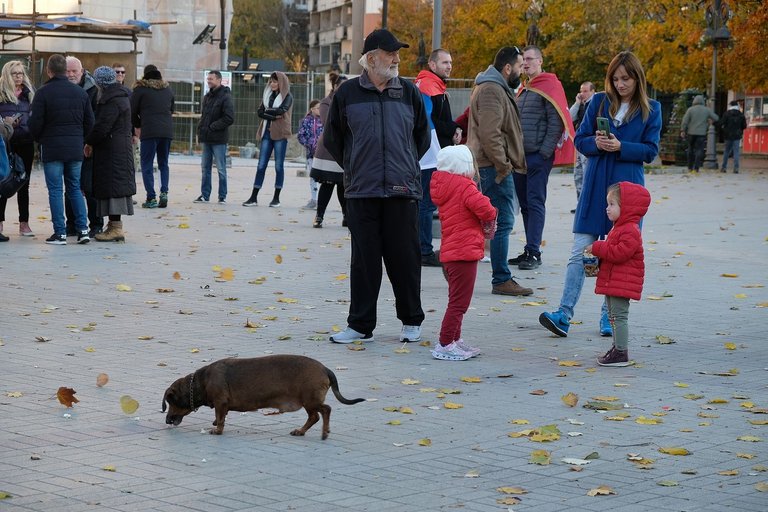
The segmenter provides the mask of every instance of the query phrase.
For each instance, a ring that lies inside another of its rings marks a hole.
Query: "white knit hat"
[[[439,170],[470,177],[474,176],[476,170],[472,153],[466,145],[456,145],[442,148],[438,153],[437,158],[437,169]]]

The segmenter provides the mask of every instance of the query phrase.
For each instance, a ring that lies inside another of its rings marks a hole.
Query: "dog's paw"
[[[290,432],[290,435],[295,436],[304,436],[305,432],[300,429],[297,429]]]
[[[221,435],[223,432],[223,428],[219,429],[220,428],[214,428],[209,430],[209,434],[214,435]]]

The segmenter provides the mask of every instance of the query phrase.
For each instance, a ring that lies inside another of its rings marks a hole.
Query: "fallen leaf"
[[[192,348],[190,351],[190,353],[199,353],[200,351],[200,349],[198,348]]]
[[[177,271],[175,272],[174,272],[172,276],[174,280],[180,280],[182,278],[181,274]]]
[[[762,440],[760,437],[748,435],[744,435],[744,436],[737,437],[737,440],[748,442],[761,442]]]
[[[724,476],[735,476],[739,475],[739,471],[735,469],[733,470],[729,470],[719,471],[718,474]]]
[[[721,277],[730,278],[737,278],[738,276],[738,274],[732,273],[723,273],[722,272]]]
[[[602,401],[591,401],[584,404],[583,407],[588,409],[599,410],[620,410],[624,408],[622,404],[608,402]]]
[[[756,484],[755,485],[754,487],[757,491],[762,492],[768,492],[768,482],[760,482]]]
[[[399,420],[392,420],[387,423],[387,424],[397,426],[397,425],[401,425],[401,421]]]
[[[424,439],[420,439],[418,443],[421,446],[431,446],[432,443],[430,439],[428,438],[422,438]]]
[[[20,392],[16,391],[17,392],[7,392],[6,395],[7,397],[14,398],[18,398],[23,396],[24,395]]]
[[[483,382],[481,377],[472,376],[470,377],[461,377],[460,380],[461,382],[470,383],[479,383]]]
[[[233,280],[234,276],[234,272],[232,268],[223,268],[220,272],[218,276],[216,278],[217,281],[229,281]]]
[[[294,304],[298,303],[299,301],[296,299],[290,298],[286,298],[282,297],[277,299],[277,302],[281,303]]]
[[[544,450],[534,450],[530,455],[529,464],[545,465],[549,465],[551,461],[551,452]]]
[[[656,483],[658,484],[656,485],[668,487],[678,486],[680,484],[676,481],[668,480],[663,480]]]
[[[755,454],[743,453],[737,453],[736,455],[738,458],[751,459],[755,458],[756,456]]]
[[[446,409],[460,409],[464,407],[462,404],[455,403],[451,402],[446,402],[445,401],[444,406]]]
[[[538,396],[542,396],[547,394],[547,391],[546,391],[542,389],[538,389],[530,392],[529,393],[529,394]]]
[[[349,344],[351,345],[347,345],[347,349],[351,351],[363,351],[367,349],[363,346],[361,345],[357,345]]]
[[[102,387],[108,383],[109,379],[108,375],[105,373],[101,373],[97,375],[96,383],[98,387]]]
[[[591,453],[585,456],[584,459],[589,460],[595,460],[600,458],[599,453],[597,452],[591,452]]]
[[[561,397],[561,400],[569,407],[575,407],[577,404],[579,399],[578,395],[575,394],[571,392],[569,392],[569,393]]]
[[[664,335],[658,335],[654,338],[658,341],[659,344],[671,344],[675,343],[674,339]]]
[[[690,451],[684,448],[680,447],[661,447],[657,450],[661,453],[672,455],[681,456],[691,455]]]
[[[343,273],[336,276],[335,275],[335,280],[339,281],[348,279],[348,275]]]
[[[139,407],[139,402],[134,399],[128,395],[124,395],[120,397],[120,404],[121,408],[124,413],[129,415],[134,413]]]
[[[0,500],[5,499],[7,499],[13,497],[11,494],[4,491],[0,491]]]
[[[689,386],[689,384],[680,382],[675,382],[672,384],[676,387],[684,388],[688,388]]]
[[[728,350],[735,350],[737,349],[737,345],[735,343],[729,342],[728,343],[724,343],[724,348]]]
[[[276,255],[274,259],[277,264],[281,264],[283,261],[283,260],[282,256],[278,254],[279,255]]]
[[[741,408],[742,407],[748,409],[754,408],[755,404],[753,402],[749,402],[743,402],[739,404]]]
[[[505,487],[500,487],[496,489],[499,492],[505,494],[512,494],[521,495],[526,494],[529,492],[523,488],[519,487],[515,487],[503,486]]]
[[[156,292],[161,293],[171,293],[175,292],[175,290],[171,288],[158,288],[157,287]]]
[[[521,501],[521,500],[517,498],[512,496],[508,496],[508,497],[501,498],[497,498],[496,502],[497,504],[506,505],[516,505],[522,502]]]
[[[707,403],[712,404],[726,404],[730,402],[726,399],[720,398],[712,398],[714,399],[710,399]]]
[[[117,291],[125,292],[129,292],[133,290],[132,289],[129,285],[123,284],[117,284],[116,287]]]
[[[510,421],[510,423],[520,425],[529,424],[529,421],[525,419],[514,419]]]
[[[64,405],[68,408],[72,408],[74,403],[78,403],[80,401],[74,396],[76,391],[71,388],[65,387],[59,387],[56,395],[60,403]]]
[[[682,397],[691,400],[696,400],[700,399],[704,397],[704,395],[698,394],[686,394]]]
[[[397,411],[403,414],[414,414],[414,412],[412,408],[408,407],[400,407]]]
[[[52,340],[53,339],[48,337],[42,336],[36,336],[35,339],[38,342],[47,342]]]
[[[616,495],[616,492],[611,488],[607,486],[600,486],[587,492],[587,495],[592,497],[600,495],[612,495],[610,494]]]
[[[476,470],[471,470],[464,474],[465,479],[466,478],[477,478],[480,476],[478,471]]]
[[[401,384],[408,385],[413,385],[420,384],[420,381],[415,379],[408,378],[401,380]]]
[[[565,361],[560,361],[558,362],[558,366],[569,367],[580,367],[581,363],[577,361],[567,360],[563,360]]]
[[[112,465],[107,465],[102,468],[102,470],[110,472],[116,472],[116,467]]]
[[[593,399],[598,401],[609,402],[614,402],[619,401],[619,398],[614,396],[594,396]]]

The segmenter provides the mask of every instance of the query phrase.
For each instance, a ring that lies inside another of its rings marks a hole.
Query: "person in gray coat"
[[[697,95],[684,115],[681,127],[681,137],[686,138],[687,136],[688,146],[687,155],[689,172],[698,172],[704,160],[704,150],[709,121],[716,122],[720,118],[709,107],[705,106],[705,100],[703,95]]]

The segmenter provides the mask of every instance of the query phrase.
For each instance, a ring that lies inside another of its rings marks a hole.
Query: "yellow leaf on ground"
[[[185,223],[180,223],[178,226],[179,229],[189,229],[189,224]]]
[[[423,438],[425,439],[420,439],[418,443],[421,446],[431,446],[432,443],[430,439],[428,438]]]
[[[299,302],[297,299],[282,297],[277,299],[277,302],[281,303],[294,304],[298,303]]]
[[[98,387],[102,387],[108,383],[109,379],[108,375],[105,373],[101,373],[97,375],[97,378],[96,383]]]
[[[529,424],[529,421],[525,419],[514,419],[510,421],[510,423],[520,425]]]
[[[720,398],[713,398],[708,401],[709,404],[726,404],[730,402],[726,399]]]
[[[587,495],[592,497],[600,495],[611,495],[611,494],[615,495],[617,493],[613,489],[607,486],[600,486],[587,492]]]
[[[691,453],[690,451],[684,448],[680,447],[661,447],[657,450],[662,453],[671,455],[682,456],[690,455]]]
[[[656,483],[658,484],[656,485],[668,487],[677,486],[680,484],[676,481],[668,480],[663,480]]]
[[[738,276],[738,274],[732,273],[723,273],[722,272],[721,277],[730,278],[737,278]]]
[[[757,491],[762,492],[768,492],[768,482],[760,482],[756,484],[755,485],[754,487]]]
[[[515,494],[520,495],[529,493],[528,492],[528,491],[520,487],[510,487],[506,486],[504,487],[500,487],[496,489],[497,491],[502,493],[505,494]]]
[[[122,411],[126,414],[133,414],[139,407],[139,402],[134,399],[128,395],[123,395],[120,399],[120,404]]]
[[[749,423],[753,425],[763,426],[764,425],[768,425],[768,420],[748,420]]]
[[[112,465],[107,465],[102,468],[102,470],[110,472],[116,472],[116,467]]]
[[[599,401],[612,402],[619,401],[619,398],[614,396],[594,396],[593,399]]]
[[[747,298],[747,294],[741,293],[733,295],[735,296],[733,297],[737,299],[742,299]]]
[[[644,425],[653,425],[662,424],[663,420],[656,418],[648,418],[644,416],[640,416],[636,419],[636,423]]]
[[[571,392],[570,392],[560,398],[563,402],[563,403],[570,407],[575,407],[577,404],[579,399],[578,395],[575,394]]]
[[[199,353],[200,351],[200,349],[198,348],[192,348],[190,351],[190,353]]]
[[[728,343],[724,343],[724,348],[728,350],[735,350],[737,349],[737,345],[736,344],[731,342],[726,342]]]
[[[671,338],[667,336],[663,335],[658,335],[654,338],[658,341],[659,344],[671,344],[676,342]]]
[[[508,506],[520,504],[521,500],[517,498],[512,496],[508,496],[508,497],[501,498],[497,498],[496,503],[502,505],[508,505],[510,505]]]
[[[279,255],[276,255],[274,259],[277,264],[281,264],[283,261],[283,260],[282,256],[278,254]]]
[[[392,425],[401,425],[401,421],[399,420],[392,420],[387,423],[387,424]]]
[[[84,349],[85,352],[92,353],[96,352],[96,349],[94,347],[90,346]]]
[[[469,376],[471,377],[462,377],[461,376],[460,381],[467,383],[481,383],[483,378],[474,376]]]
[[[420,384],[420,381],[415,379],[408,378],[401,380],[401,384],[408,385],[413,385]]]
[[[347,349],[351,351],[362,351],[366,350],[364,346],[360,345],[350,344],[351,345],[347,345]]]
[[[544,450],[536,450],[531,452],[529,462],[530,464],[545,465],[549,465],[551,461],[551,452]]]
[[[748,435],[744,435],[737,438],[737,440],[748,442],[761,442],[762,440],[760,437]]]
[[[181,275],[177,270],[176,272],[174,272],[172,277],[173,277],[174,280],[180,280],[182,276]]]
[[[688,388],[689,386],[689,384],[680,382],[674,382],[674,386],[677,387],[684,388]]]
[[[755,407],[755,404],[752,402],[746,401],[748,402],[744,402],[740,403],[740,407],[750,409]]]
[[[343,273],[336,276],[335,275],[335,280],[339,281],[344,280],[348,278],[348,275]]]
[[[558,366],[571,367],[580,367],[581,363],[577,361],[571,361],[567,360],[565,361],[560,361],[558,362]]]
[[[755,454],[743,453],[737,453],[736,455],[738,458],[751,459],[755,458],[756,456]]]
[[[445,401],[444,406],[446,409],[460,409],[464,407],[462,404],[455,403],[451,402],[446,402]]]
[[[414,414],[414,412],[412,408],[408,407],[401,407],[397,410],[401,413],[404,414]]]
[[[20,392],[17,391],[13,392],[7,392],[6,395],[7,397],[16,398],[22,397],[24,395]]]
[[[728,476],[735,476],[739,475],[739,471],[734,469],[735,470],[729,470],[719,471],[718,473],[719,475]]]
[[[542,389],[538,389],[530,392],[529,393],[529,394],[537,396],[542,396],[547,394],[547,391],[546,391]]]
[[[128,292],[132,291],[132,289],[129,285],[123,284],[117,284],[116,287],[117,291]]]

